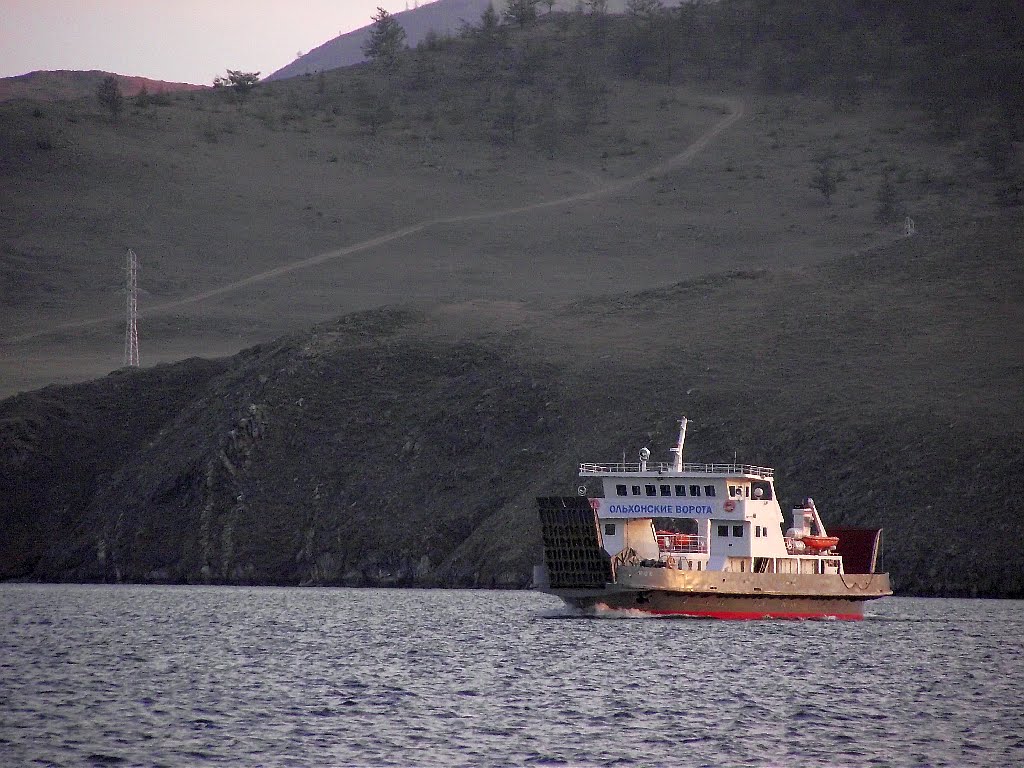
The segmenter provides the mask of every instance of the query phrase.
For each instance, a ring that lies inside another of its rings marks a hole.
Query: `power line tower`
[[[124,366],[139,367],[139,354],[137,324],[137,298],[138,288],[137,283],[138,261],[136,254],[132,249],[128,249],[126,270],[127,284],[126,317],[126,326],[124,350]]]

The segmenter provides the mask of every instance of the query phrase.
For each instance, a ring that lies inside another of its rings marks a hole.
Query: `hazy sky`
[[[298,51],[307,52],[339,34],[367,25],[378,6],[394,13],[413,6],[413,0],[301,0],[297,2],[253,0],[0,0],[0,78],[41,70],[101,70],[162,80],[207,84],[228,68],[260,72],[265,76],[294,60]]]

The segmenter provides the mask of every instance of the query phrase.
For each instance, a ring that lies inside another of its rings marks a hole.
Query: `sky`
[[[338,35],[368,25],[378,6],[394,13],[413,6],[413,0],[307,0],[297,2],[253,0],[0,0],[0,77],[8,77],[38,70],[100,70],[167,81],[208,84],[227,69],[261,72],[264,77],[295,59],[298,52],[307,52]]]

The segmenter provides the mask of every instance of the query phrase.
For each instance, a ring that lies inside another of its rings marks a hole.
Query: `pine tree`
[[[396,61],[399,54],[406,46],[406,32],[399,22],[383,8],[378,7],[377,14],[372,17],[373,22],[368,38],[365,42],[362,49],[365,55],[374,62],[378,62],[386,68],[391,68]]]
[[[240,100],[244,99],[248,94],[259,82],[259,78],[260,72],[246,72],[238,70],[227,69],[227,77],[218,76],[214,79],[213,84],[215,88],[227,88]]]
[[[123,96],[121,92],[117,78],[114,76],[107,76],[100,83],[97,88],[97,98],[100,104],[110,112],[112,118],[116,121],[123,107]]]
[[[505,19],[522,27],[531,22],[536,20],[537,16],[537,6],[540,0],[507,0],[507,5],[504,15]]]

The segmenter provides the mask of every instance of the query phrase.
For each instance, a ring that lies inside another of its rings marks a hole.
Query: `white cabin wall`
[[[636,552],[640,559],[660,559],[660,552],[657,543],[651,518],[639,518],[625,520],[625,539],[624,546],[631,548]]]
[[[613,557],[624,549],[626,521],[621,518],[604,518],[599,520],[602,536],[603,545],[606,552]],[[609,530],[614,531],[609,534]]]

